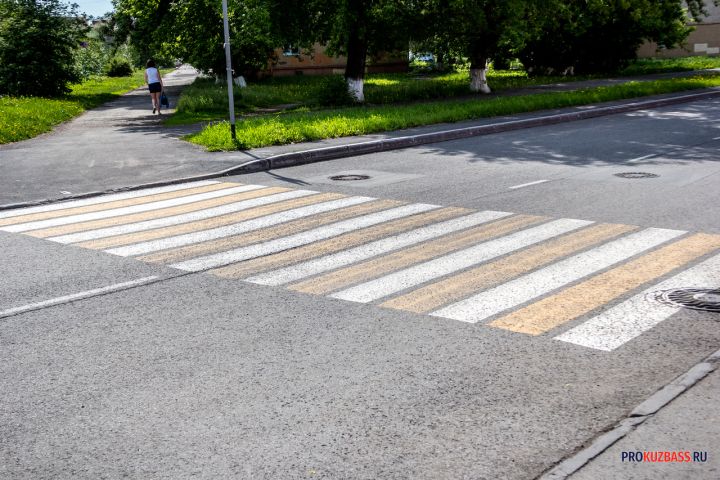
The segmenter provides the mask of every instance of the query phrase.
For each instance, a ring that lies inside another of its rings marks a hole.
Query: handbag
[[[165,93],[163,92],[162,91],[160,98],[160,102],[161,106],[168,108],[169,108],[169,100]]]

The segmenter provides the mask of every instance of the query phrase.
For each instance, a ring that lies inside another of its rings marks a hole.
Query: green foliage
[[[346,95],[345,81],[338,75],[333,78],[318,76],[298,76],[271,78],[249,83],[244,89],[235,88],[236,113],[241,113],[282,106],[300,108],[317,108],[324,105],[343,105],[336,100]],[[365,80],[365,92],[367,101],[372,104],[384,104],[427,100],[468,95],[468,72],[453,72],[445,74],[417,77],[412,74],[372,74]],[[227,115],[227,93],[225,85],[216,85],[213,79],[199,78],[191,85],[185,88],[178,102],[177,113],[167,121],[173,125],[222,119]],[[562,77],[542,77],[530,78],[522,71],[490,71],[489,76],[498,90],[525,87],[531,85],[561,81]],[[333,82],[335,94],[329,94],[325,84],[329,81]],[[329,99],[323,100],[323,95],[327,95]]]
[[[66,120],[82,113],[83,109],[78,103],[70,100],[52,99],[33,97],[0,97],[0,144],[14,142],[27,139],[48,131],[54,126]]]
[[[388,52],[398,51],[406,51],[412,26],[414,2],[391,0],[278,0],[270,10],[272,22],[280,40],[305,47],[317,41],[327,46],[327,54],[346,56],[344,76],[348,79],[361,80],[365,77],[367,57],[376,57]],[[362,88],[362,82],[355,83]]]
[[[74,51],[78,46],[86,28],[83,22],[77,18],[76,6],[68,6],[57,0],[0,0],[0,94],[43,96],[55,96],[67,92],[67,83],[79,80],[78,72],[75,67]]]
[[[114,0],[116,11],[114,18],[116,28],[114,32],[118,41],[123,42],[128,39],[140,58],[154,58],[157,63],[167,63],[170,58],[180,58],[203,71],[224,75],[225,65],[223,30],[221,2],[214,0],[189,0],[174,2],[167,0]],[[232,66],[236,75],[250,75],[266,66],[274,48],[278,45],[276,34],[271,27],[269,9],[273,7],[270,0],[229,0],[228,5],[232,58]]]
[[[623,75],[639,75],[669,72],[676,72],[720,68],[720,57],[706,57],[697,56],[691,57],[665,59],[639,59],[633,62],[619,73]]]
[[[678,80],[663,80],[651,82],[633,82],[626,84],[588,89],[572,92],[538,94],[525,96],[502,97],[491,99],[435,102],[401,106],[357,107],[322,111],[263,116],[244,120],[237,125],[237,143],[232,142],[227,122],[212,124],[199,133],[188,137],[191,142],[202,145],[212,151],[242,149],[372,133],[446,122],[453,122],[483,117],[489,117],[573,106],[716,86],[720,86],[720,76],[700,76],[695,78]]]
[[[95,76],[103,75],[107,65],[111,57],[111,49],[102,41],[91,39],[87,39],[81,43],[81,47],[75,50],[74,55],[74,59],[75,69],[80,79],[86,79]]]
[[[319,84],[318,103],[323,106],[333,106],[348,105],[353,103],[353,97],[349,94],[346,81],[341,75],[330,75],[323,78],[322,79]]]
[[[686,22],[686,15],[681,0],[549,0],[528,11],[528,28],[524,44],[515,44],[515,51],[529,71],[540,74],[567,73],[583,74],[603,72],[615,72],[625,67],[635,58],[638,47],[646,40],[655,41],[661,46],[672,47],[683,41],[689,32]],[[702,0],[691,0],[686,4],[694,15],[702,15]]]
[[[112,58],[108,64],[106,74],[110,77],[124,77],[132,75],[133,69],[129,61],[123,58],[116,57]]]
[[[454,62],[463,58],[469,59],[471,68],[485,68],[486,62],[495,57],[506,56],[511,46],[522,44],[527,27],[525,14],[528,7],[542,0],[419,0],[420,7],[413,38],[419,50],[428,50],[437,54],[439,63]]]

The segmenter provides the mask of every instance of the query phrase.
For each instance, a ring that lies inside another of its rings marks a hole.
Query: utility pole
[[[235,114],[234,109],[233,81],[230,43],[228,13],[227,0],[222,0],[223,17],[224,27],[224,43],[226,62],[226,71],[228,92],[229,112],[231,131],[231,136],[233,140],[236,140]]]

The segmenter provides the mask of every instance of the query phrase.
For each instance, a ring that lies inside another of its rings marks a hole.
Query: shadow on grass
[[[122,94],[102,93],[96,94],[71,94],[64,97],[61,99],[77,102],[83,109],[87,110],[95,108],[103,104],[111,101],[122,96]]]

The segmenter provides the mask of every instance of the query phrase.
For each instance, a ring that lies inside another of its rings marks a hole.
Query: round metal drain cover
[[[672,289],[670,290],[660,291],[655,294],[655,298],[662,303],[673,306],[687,308],[695,310],[707,311],[716,313],[720,313],[720,289]]]
[[[367,175],[355,174],[349,174],[347,175],[338,175],[329,177],[329,179],[337,181],[351,181],[366,180],[371,178],[371,177]]]
[[[655,178],[659,176],[653,173],[643,172],[622,172],[624,173],[619,173],[613,174],[618,177],[632,179],[641,178]]]

